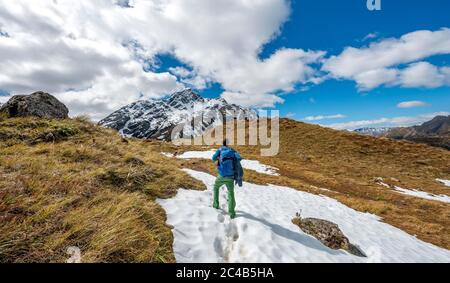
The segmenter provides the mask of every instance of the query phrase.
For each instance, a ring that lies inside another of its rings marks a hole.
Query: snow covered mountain
[[[391,128],[386,127],[382,127],[380,128],[362,128],[354,130],[354,132],[359,134],[373,136],[377,137],[382,136],[390,130]]]
[[[135,102],[118,110],[99,122],[100,125],[118,130],[123,136],[128,137],[151,139],[168,140],[172,140],[172,133],[176,127],[176,133],[173,138],[192,137],[201,135],[207,130],[222,124],[223,119],[247,119],[252,120],[258,117],[257,112],[250,109],[231,104],[223,99],[207,99],[200,96],[190,89],[172,94],[170,97],[159,100],[148,100]]]

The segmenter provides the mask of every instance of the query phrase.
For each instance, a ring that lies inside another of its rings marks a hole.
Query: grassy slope
[[[428,242],[450,249],[450,204],[401,195],[374,182],[376,177],[383,177],[387,183],[409,189],[417,189],[437,194],[449,194],[449,188],[436,182],[435,178],[450,179],[450,151],[404,141],[395,141],[364,136],[333,130],[286,119],[280,121],[280,155],[273,157],[260,157],[258,147],[235,147],[248,159],[256,159],[273,166],[280,168],[281,177],[271,177],[248,171],[245,176],[247,181],[263,184],[269,183],[292,187],[313,193],[328,195],[357,210],[377,214],[386,222],[399,228]],[[179,161],[181,166],[189,167],[215,173],[215,166],[211,162],[199,160]],[[185,152],[186,148],[164,144],[160,151]],[[319,188],[327,188],[332,192],[324,191]],[[190,149],[200,148],[192,146]]]
[[[165,225],[165,211],[155,202],[156,198],[166,198],[174,196],[177,188],[204,189],[203,185],[189,177],[157,152],[153,151],[154,144],[142,141],[124,142],[115,132],[99,128],[82,119],[59,121],[50,121],[31,118],[7,119],[0,117],[0,262],[63,262],[69,257],[66,253],[68,246],[76,246],[81,249],[83,262],[171,262],[175,261],[172,249],[173,238],[170,228]]]
[[[181,152],[200,148],[192,146],[177,147],[169,143],[130,140],[126,143],[114,132],[100,128],[80,119],[60,121],[49,121],[30,118],[8,119],[0,118],[0,262],[64,262],[68,257],[66,251],[69,246],[81,247],[84,262],[174,262],[172,247],[173,237],[169,227],[165,226],[165,214],[154,198],[166,198],[174,196],[177,188],[204,189],[202,185],[178,169],[188,167],[216,174],[214,164],[205,160],[180,160],[165,158],[159,154],[163,151]],[[433,180],[438,177],[450,180],[450,152],[417,144],[379,139],[330,130],[289,120],[281,120],[281,152],[277,157],[265,158],[259,156],[259,147],[236,147],[247,159],[257,159],[281,169],[281,177],[273,177],[247,171],[245,180],[261,184],[270,183],[288,186],[313,193],[328,195],[358,210],[377,214],[387,222],[436,245],[450,248],[450,208],[447,204],[400,195],[374,183],[374,177],[384,177],[387,182],[406,188],[416,188],[435,193],[448,193],[448,189]],[[328,188],[331,192],[319,189]]]

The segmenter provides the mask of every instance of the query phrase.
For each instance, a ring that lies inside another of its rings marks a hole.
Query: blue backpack
[[[239,186],[242,187],[243,180],[243,176],[244,172],[240,162],[236,156],[236,152],[232,149],[227,147],[223,147],[220,151],[220,155],[218,159],[218,165],[221,176],[226,177],[232,177]]]

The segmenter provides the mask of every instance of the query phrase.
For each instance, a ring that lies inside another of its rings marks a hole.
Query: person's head
[[[223,141],[223,145],[224,147],[228,147],[229,143],[229,140],[228,139],[224,139]]]

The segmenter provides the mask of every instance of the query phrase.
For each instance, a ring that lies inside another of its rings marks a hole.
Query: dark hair
[[[229,140],[228,139],[224,139],[223,142],[223,146],[227,147],[229,144]]]

